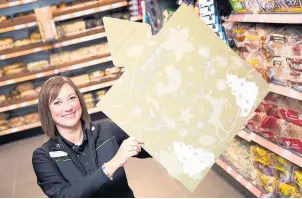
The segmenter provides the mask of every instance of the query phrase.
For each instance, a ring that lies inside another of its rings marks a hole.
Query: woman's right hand
[[[143,142],[138,140],[137,139],[133,137],[129,137],[128,139],[124,140],[115,156],[114,156],[113,160],[117,163],[119,167],[123,166],[127,161],[130,157],[136,156],[140,151],[141,153],[141,144],[143,144]]]
[[[128,160],[131,157],[136,156],[140,151],[141,153],[141,144],[144,144],[144,142],[140,141],[133,137],[129,137],[128,139],[124,140],[115,156],[108,162],[105,164],[105,168],[107,172],[111,177],[115,171],[120,167],[124,166],[124,165]]]

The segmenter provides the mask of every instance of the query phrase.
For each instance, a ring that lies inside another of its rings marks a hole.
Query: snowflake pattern
[[[135,106],[132,111],[132,114],[137,117],[140,117],[142,114],[142,109],[140,107],[136,106]]]
[[[216,56],[216,60],[219,67],[224,68],[226,68],[228,66],[228,62],[226,58],[220,56]]]
[[[185,121],[186,124],[189,124],[190,119],[194,118],[195,117],[191,114],[189,109],[181,109],[179,110],[181,113],[181,115],[179,120],[181,121]]]
[[[199,130],[203,130],[206,126],[206,122],[205,122],[201,120],[201,121],[198,122],[197,126]]]
[[[199,57],[206,58],[210,57],[211,53],[210,52],[210,48],[206,46],[201,47],[199,48],[198,53],[198,54],[201,56]]]
[[[226,80],[220,79],[218,80],[216,85],[218,90],[221,91],[226,90],[228,88]]]
[[[244,62],[240,57],[236,56],[232,56],[231,58],[232,62],[235,67],[240,68],[244,66],[246,64]]]
[[[173,52],[172,52],[176,60],[179,61],[185,56],[185,54],[189,53],[195,50],[193,45],[189,40],[189,30],[188,28],[184,28],[180,30],[174,29],[175,28],[170,28],[167,36],[167,40],[163,43],[163,46],[168,49],[173,49]]]
[[[182,128],[179,132],[181,137],[183,138],[187,136],[188,133],[187,130],[183,129]]]

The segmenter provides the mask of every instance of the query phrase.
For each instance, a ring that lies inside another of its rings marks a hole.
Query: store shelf
[[[33,100],[24,101],[19,103],[8,105],[0,108],[0,113],[3,112],[12,110],[21,108],[33,105],[38,103],[38,100],[37,99],[33,99]]]
[[[237,134],[237,135],[242,138],[249,142],[252,141],[260,145],[277,154],[286,159],[299,166],[302,166],[302,156],[300,156],[268,140],[253,132],[249,133],[243,130]]]
[[[39,122],[36,123],[28,124],[20,127],[12,128],[2,131],[0,131],[0,136],[1,136],[14,133],[30,129],[35,128],[41,126],[41,123]]]
[[[5,3],[0,4],[0,9],[12,7],[20,5],[22,5],[35,2],[39,1],[37,0],[15,0],[17,1],[12,1]]]
[[[102,111],[100,109],[99,107],[96,107],[88,109],[88,113],[91,114],[97,113]]]
[[[0,60],[4,60],[14,58],[31,54],[57,48],[65,47],[67,46],[85,42],[89,41],[106,37],[103,26],[91,29],[90,29],[78,34],[70,36],[67,36],[58,40],[53,44],[46,44],[41,42],[33,44],[31,44],[17,48],[9,49],[0,51]]]
[[[26,81],[35,79],[49,76],[54,75],[65,72],[74,70],[91,66],[112,61],[112,57],[108,54],[104,54],[104,55],[97,56],[77,61],[74,61],[70,63],[60,65],[55,68],[50,68],[40,72],[30,72],[21,74],[17,74],[13,76],[4,77],[0,78],[0,87],[3,86],[9,85]]]
[[[115,78],[115,80],[108,81],[100,84],[90,85],[92,86],[84,87],[79,89],[81,93],[83,93],[96,90],[103,88],[109,87],[113,85],[118,78]]]
[[[143,17],[141,16],[132,16],[134,17],[130,17],[130,21],[142,21],[143,19]]]
[[[302,14],[300,13],[286,13],[282,14],[278,13],[273,13],[271,14],[233,14],[229,16],[228,21],[233,22],[245,22],[264,23],[275,23],[282,24],[280,23],[287,24],[302,24]]]
[[[216,162],[217,165],[219,166],[228,173],[236,180],[246,188],[258,198],[260,198],[261,197],[263,193],[255,186],[250,182],[248,181],[241,175],[234,170],[226,163],[223,160],[219,159]]]
[[[302,100],[302,92],[297,91],[293,89],[283,86],[275,84],[272,84],[271,82],[270,87],[270,91],[278,94],[290,97],[298,100]]]
[[[37,25],[36,18],[34,14],[31,14],[31,15],[20,17],[17,18],[12,21],[8,20],[5,21],[0,23],[0,33],[3,33],[18,30],[27,28],[36,26]]]
[[[129,2],[125,1],[121,1],[117,2],[106,0],[108,1],[100,0],[94,3],[88,2],[82,6],[80,7],[77,5],[67,10],[60,10],[53,13],[55,22],[66,20],[79,17],[96,13],[110,10],[118,8],[127,6]]]
[[[0,131],[0,136],[1,136],[14,133],[30,129],[38,127],[42,126],[41,125],[41,123],[39,122],[35,123],[29,124],[23,126],[9,129],[2,131]],[[99,107],[96,107],[88,109],[88,113],[91,114],[98,113],[96,112],[101,112],[100,108]]]
[[[79,89],[81,93],[83,93],[100,89],[112,86],[116,80],[120,77],[120,75],[116,75],[113,77],[108,77],[98,82],[93,82],[88,85],[79,86]],[[30,99],[32,100],[18,102],[14,104],[7,105],[3,105],[0,109],[0,113],[2,112],[9,111],[25,107],[33,105],[38,104],[38,99]]]

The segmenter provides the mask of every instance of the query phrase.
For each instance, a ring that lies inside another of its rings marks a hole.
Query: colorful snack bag
[[[301,194],[302,192],[302,169],[299,167],[295,167],[294,170],[294,179],[295,183],[299,186],[300,192]]]
[[[280,129],[280,136],[283,144],[288,148],[301,154],[302,154],[302,127],[291,123],[287,123],[285,127]]]
[[[291,184],[281,183],[280,184],[278,190],[278,194],[279,194],[281,198],[300,198],[301,196],[301,194],[297,186]]]
[[[267,115],[265,112],[256,112],[254,116],[249,120],[248,121],[246,127],[250,130],[256,133],[260,133],[261,131],[261,126],[262,122]]]
[[[280,140],[280,132],[279,134],[280,129],[285,121],[277,118],[273,116],[266,116],[262,122],[261,127],[261,134],[269,140],[273,142],[278,143]]]
[[[272,166],[278,171],[279,171],[280,182],[287,183],[289,183],[294,181],[293,174],[294,168],[294,164],[290,162],[282,157],[271,153],[270,158],[271,158]]]
[[[255,146],[251,146],[250,150],[251,152],[251,158],[255,161],[261,163],[266,166],[270,166],[271,165],[270,163],[269,152],[266,150],[256,145]]]

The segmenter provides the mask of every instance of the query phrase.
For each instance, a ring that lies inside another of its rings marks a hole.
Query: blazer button
[[[59,148],[60,148],[60,144],[57,144],[56,147]]]

